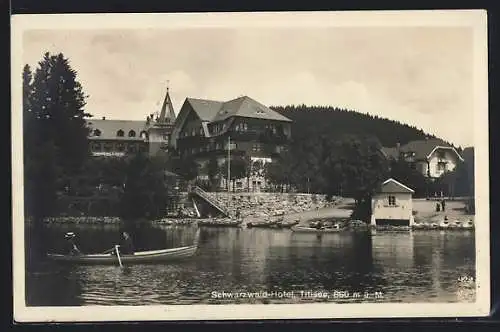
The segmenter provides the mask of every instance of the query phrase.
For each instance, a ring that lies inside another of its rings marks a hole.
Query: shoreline
[[[344,229],[333,233],[364,232],[399,232],[404,233],[414,231],[467,232],[475,232],[475,227],[474,223],[470,224],[466,227],[465,226],[452,223],[445,225],[428,222],[426,223],[417,223],[412,226],[375,226],[368,224],[360,226],[355,226],[347,224]],[[266,222],[260,222],[270,226],[248,227],[245,222],[237,222],[194,218],[173,219],[150,221],[145,223],[152,226],[190,227],[195,226],[206,228],[218,227],[223,228],[258,229],[277,230],[281,231],[285,230],[293,231],[290,227],[276,228],[272,226],[272,223]],[[100,218],[76,217],[66,217],[62,218],[50,218],[52,221],[45,221],[44,226],[93,227],[119,227],[121,222],[120,218],[110,218],[113,222],[95,222]],[[304,226],[308,222],[312,222],[320,220],[327,220],[332,221],[332,218],[317,218],[313,219],[309,219],[293,226]],[[79,218],[79,222],[66,222],[71,218]],[[86,222],[81,220],[90,218],[93,222]],[[28,227],[34,223],[27,221]]]

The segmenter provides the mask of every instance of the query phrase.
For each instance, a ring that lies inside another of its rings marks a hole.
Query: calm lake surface
[[[46,250],[57,252],[63,249],[65,231],[72,231],[78,234],[77,243],[82,251],[90,253],[101,252],[112,247],[119,238],[119,229],[115,226],[61,226],[49,226],[43,230],[44,247],[34,245],[32,227],[26,227],[27,261],[26,283],[27,305],[38,306],[189,304],[250,303],[302,303],[324,301],[343,303],[374,302],[475,302],[475,296],[475,275],[475,249],[473,232],[418,231],[403,233],[348,233],[326,234],[318,238],[315,234],[295,233],[289,230],[221,228],[202,228],[197,255],[182,262],[153,265],[134,265],[121,269],[117,266],[63,266],[45,260],[40,253]],[[182,226],[159,226],[140,229],[133,233],[136,250],[151,250],[192,244],[196,228]],[[250,298],[242,292],[257,294]]]

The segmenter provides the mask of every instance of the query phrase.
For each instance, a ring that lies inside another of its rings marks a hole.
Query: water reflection
[[[210,293],[214,291],[317,291],[382,292],[384,297],[370,300],[394,302],[474,301],[473,286],[468,286],[469,293],[464,293],[462,284],[456,282],[460,276],[475,276],[474,233],[411,232],[407,233],[379,233],[373,236],[363,233],[331,233],[318,237],[314,234],[296,233],[286,230],[223,228],[202,228],[197,255],[181,262],[152,265],[134,265],[121,269],[116,266],[61,266],[44,260],[39,246],[30,246],[27,278],[27,305],[133,305],[150,304],[308,302],[322,300],[307,298],[282,299],[213,299]],[[101,252],[113,246],[119,238],[119,229],[115,226],[53,226],[44,230],[44,238],[52,251],[63,250],[63,234],[68,231],[77,232],[79,245],[84,252]],[[182,246],[192,243],[196,228],[183,226],[160,226],[135,229],[132,236],[139,251]],[[348,298],[338,302],[352,302],[364,300]],[[28,229],[26,241],[35,242]]]

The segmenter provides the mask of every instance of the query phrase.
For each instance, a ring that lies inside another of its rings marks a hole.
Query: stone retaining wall
[[[216,199],[224,205],[233,215],[238,208],[242,217],[263,217],[261,218],[295,213],[333,206],[339,198],[333,198],[330,202],[326,200],[326,195],[291,193],[238,193],[216,192],[208,192],[208,195]]]

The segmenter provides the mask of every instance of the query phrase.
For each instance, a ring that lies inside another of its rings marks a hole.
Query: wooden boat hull
[[[334,228],[328,229],[330,228],[324,229],[319,229],[307,227],[293,227],[291,228],[293,232],[308,233],[338,233],[342,231],[342,229],[340,228]]]
[[[242,225],[242,221],[240,220],[236,221],[228,221],[230,222],[224,221],[199,221],[198,224],[199,227],[241,227]]]
[[[289,229],[295,226],[296,224],[297,223],[289,224],[283,224],[265,223],[248,223],[246,224],[247,228],[257,228],[276,229]]]
[[[162,262],[175,261],[194,256],[197,250],[197,245],[161,250],[138,252],[132,255],[120,255],[121,261],[123,265],[157,263]],[[119,265],[118,257],[116,255],[108,254],[75,255],[74,255],[48,254],[49,259],[59,262],[84,265]]]

